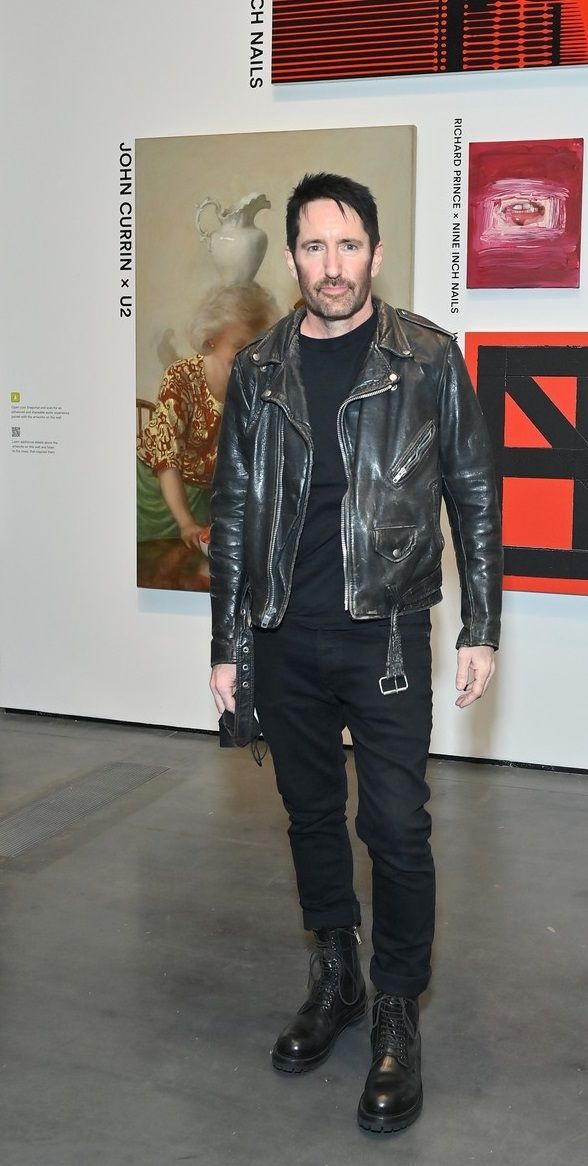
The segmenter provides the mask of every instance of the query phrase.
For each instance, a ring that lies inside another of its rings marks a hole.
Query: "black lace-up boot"
[[[358,957],[358,936],[354,928],[321,929],[315,932],[317,949],[311,957],[308,998],[290,1024],[279,1035],[272,1053],[274,1068],[288,1072],[305,1072],[318,1066],[327,1058],[339,1034],[348,1026],[358,1021],[365,1015],[367,1008],[366,989]]]
[[[415,1121],[422,1109],[422,1092],[420,1066],[420,1035],[418,1029],[419,1008],[416,1000],[382,994],[377,994],[373,1010],[372,1047],[373,1061],[358,1108],[358,1122],[362,1128],[378,1132],[391,1132],[405,1128]]]

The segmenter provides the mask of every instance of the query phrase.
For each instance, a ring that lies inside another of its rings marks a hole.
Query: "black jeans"
[[[373,870],[373,955],[370,972],[376,988],[384,993],[415,997],[425,989],[430,977],[430,956],[434,930],[435,874],[429,842],[431,822],[425,804],[430,794],[425,779],[432,715],[430,632],[429,612],[421,612],[400,619],[408,691],[384,697],[377,682],[384,672],[389,629],[384,623],[368,621],[355,623],[342,630],[315,630],[287,618],[277,630],[255,630],[256,708],[273,757],[279,791],[290,818],[289,834],[306,929],[355,925],[360,922],[360,907],[353,888],[353,861],[346,821],[347,781],[341,731],[346,723],[352,736],[358,784],[357,834],[368,847]]]

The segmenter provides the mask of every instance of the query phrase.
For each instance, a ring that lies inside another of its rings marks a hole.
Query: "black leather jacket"
[[[347,608],[354,619],[380,618],[431,606],[441,599],[441,556],[440,503],[444,496],[452,531],[461,583],[463,625],[456,645],[499,644],[502,550],[494,473],[486,427],[460,351],[451,334],[420,317],[377,301],[378,328],[357,383],[339,410],[338,436],[349,485],[341,506],[341,529]],[[288,604],[294,563],[309,493],[313,452],[312,439],[300,369],[299,330],[304,308],[283,318],[259,340],[238,353],[228,387],[212,495],[212,527],[210,547],[213,664],[235,660],[235,631],[241,596],[247,582],[251,593],[252,624],[268,629],[279,625]]]

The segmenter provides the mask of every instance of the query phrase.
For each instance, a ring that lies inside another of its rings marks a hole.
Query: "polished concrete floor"
[[[315,1073],[295,1078],[271,1071],[269,1052],[274,1036],[303,997],[307,971],[306,937],[300,927],[283,811],[276,797],[269,758],[259,770],[246,751],[219,751],[215,736],[0,713],[1,818],[111,762],[165,766],[164,773],[15,858],[0,860],[2,942],[0,972],[0,1161],[3,1166],[166,1166],[183,1162],[220,1166],[348,1166],[358,1163],[440,1166],[493,1163],[497,1166],[584,1166],[588,1159],[587,776],[438,761],[430,764],[439,901],[434,980],[422,1013],[425,1104],[421,1120],[398,1136],[363,1133],[356,1125],[355,1110],[368,1064],[368,1023],[343,1035],[329,1061]],[[369,901],[369,864],[357,845],[357,886],[363,901]],[[369,911],[365,910],[363,960],[369,960]]]

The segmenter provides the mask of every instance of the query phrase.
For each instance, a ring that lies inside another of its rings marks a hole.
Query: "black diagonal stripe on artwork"
[[[502,459],[502,472],[505,478],[542,478],[581,479],[588,478],[588,450],[553,449],[517,448],[505,447]]]
[[[583,550],[588,550],[588,480],[581,480],[575,482],[573,509],[572,544],[574,549]]]
[[[514,547],[504,547],[504,567],[505,575],[523,576],[532,578],[545,577],[583,580],[588,578],[588,550],[558,550]]]
[[[546,439],[555,448],[573,449],[584,448],[588,450],[588,444],[531,376],[512,376],[508,372],[506,384],[507,392]]]
[[[588,376],[588,347],[584,345],[550,345],[516,346],[505,347],[507,375],[554,376]]]

